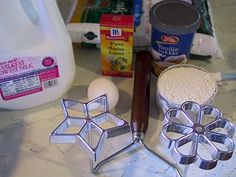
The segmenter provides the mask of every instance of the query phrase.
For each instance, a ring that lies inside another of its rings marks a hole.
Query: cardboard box
[[[131,15],[120,15],[104,14],[101,16],[100,23],[101,46],[101,55],[102,73],[103,75],[110,76],[132,77],[132,66],[133,48],[133,44],[134,22],[134,17]]]

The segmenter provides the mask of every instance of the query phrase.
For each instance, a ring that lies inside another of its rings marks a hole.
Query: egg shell
[[[87,92],[88,98],[90,100],[94,99],[104,94],[107,94],[108,100],[109,110],[111,110],[117,105],[119,98],[119,92],[117,87],[111,80],[101,77],[100,77],[93,80],[92,81],[89,85]]]

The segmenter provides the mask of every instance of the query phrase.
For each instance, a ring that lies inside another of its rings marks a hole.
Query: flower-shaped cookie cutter
[[[212,169],[217,166],[217,160],[227,160],[231,158],[234,150],[234,143],[232,139],[235,129],[233,123],[226,119],[222,117],[222,114],[219,109],[211,105],[200,105],[196,103],[191,101],[187,101],[181,105],[181,108],[170,108],[165,114],[164,119],[165,123],[160,134],[161,142],[165,144],[169,148],[171,148],[171,155],[177,162],[181,164],[188,165],[192,163],[196,164],[199,168],[207,170]]]
[[[109,112],[108,105],[108,99],[106,93],[86,103],[80,102],[74,100],[66,99],[62,99],[61,104],[64,114],[64,119],[57,128],[53,130],[49,137],[49,142],[56,144],[79,144],[83,150],[87,153],[92,161],[96,162],[99,157],[107,139],[126,133],[130,131],[130,127],[128,123],[124,120],[116,116]]]

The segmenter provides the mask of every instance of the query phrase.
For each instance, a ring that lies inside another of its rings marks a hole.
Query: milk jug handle
[[[36,24],[39,20],[39,15],[35,8],[34,7],[31,1],[32,0],[20,0],[20,2],[24,11],[32,23]]]

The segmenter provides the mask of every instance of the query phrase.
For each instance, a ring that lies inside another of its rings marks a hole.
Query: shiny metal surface
[[[107,139],[113,137],[129,132],[130,128],[128,122],[116,116],[109,112],[108,107],[106,94],[101,96],[93,100],[86,103],[83,103],[72,100],[63,99],[61,103],[65,118],[59,126],[50,134],[49,139],[51,143],[79,143],[83,150],[89,155],[90,159],[96,162],[99,157],[100,153],[104,146]],[[66,132],[71,128],[76,128],[76,131],[72,132]],[[105,122],[109,122],[109,127],[108,125],[104,126]]]
[[[98,171],[101,167],[117,157],[120,154],[126,151],[128,151],[128,149],[129,149],[133,146],[137,145],[137,144],[141,146],[141,147],[145,149],[149,152],[154,156],[157,158],[161,159],[161,160],[175,170],[175,171],[177,175],[177,177],[181,177],[181,174],[177,167],[171,163],[163,157],[158,154],[151,149],[146,145],[144,144],[143,140],[137,139],[135,140],[131,143],[122,149],[108,157],[97,164],[94,168],[93,173],[96,174],[98,173]]]
[[[194,162],[199,168],[207,170],[212,169],[216,166],[218,160],[226,160],[230,159],[233,153],[235,145],[232,139],[233,134],[235,129],[233,123],[226,119],[222,117],[222,114],[219,109],[211,105],[200,105],[194,102],[188,101],[182,104],[181,108],[172,108],[167,111],[165,115],[164,120],[165,124],[160,134],[161,138],[161,142],[171,149],[172,156],[177,162],[181,164],[188,165]]]
[[[61,144],[64,143],[78,143],[83,150],[89,155],[90,159],[90,169],[93,174],[98,174],[99,169],[104,165],[111,161],[115,158],[120,154],[128,150],[135,145],[139,145],[148,151],[157,158],[161,159],[165,163],[175,170],[178,177],[182,176],[181,175],[177,167],[176,167],[163,157],[156,153],[143,143],[144,138],[145,134],[142,132],[135,132],[132,134],[133,138],[133,142],[111,155],[102,160],[98,161],[101,152],[105,144],[107,139],[126,133],[130,131],[130,127],[128,123],[122,119],[112,114],[108,111],[107,102],[107,95],[103,95],[91,101],[86,103],[78,102],[74,100],[63,99],[61,103],[65,118],[59,126],[50,134],[49,139],[51,143],[57,143]],[[114,126],[108,129],[102,128],[101,124],[108,121],[113,121]],[[72,133],[67,133],[67,130],[71,128],[71,127],[75,127],[79,129],[79,131]],[[70,112],[75,111],[75,115]],[[96,114],[93,116],[95,110]],[[98,141],[97,139],[93,137],[98,137]]]

